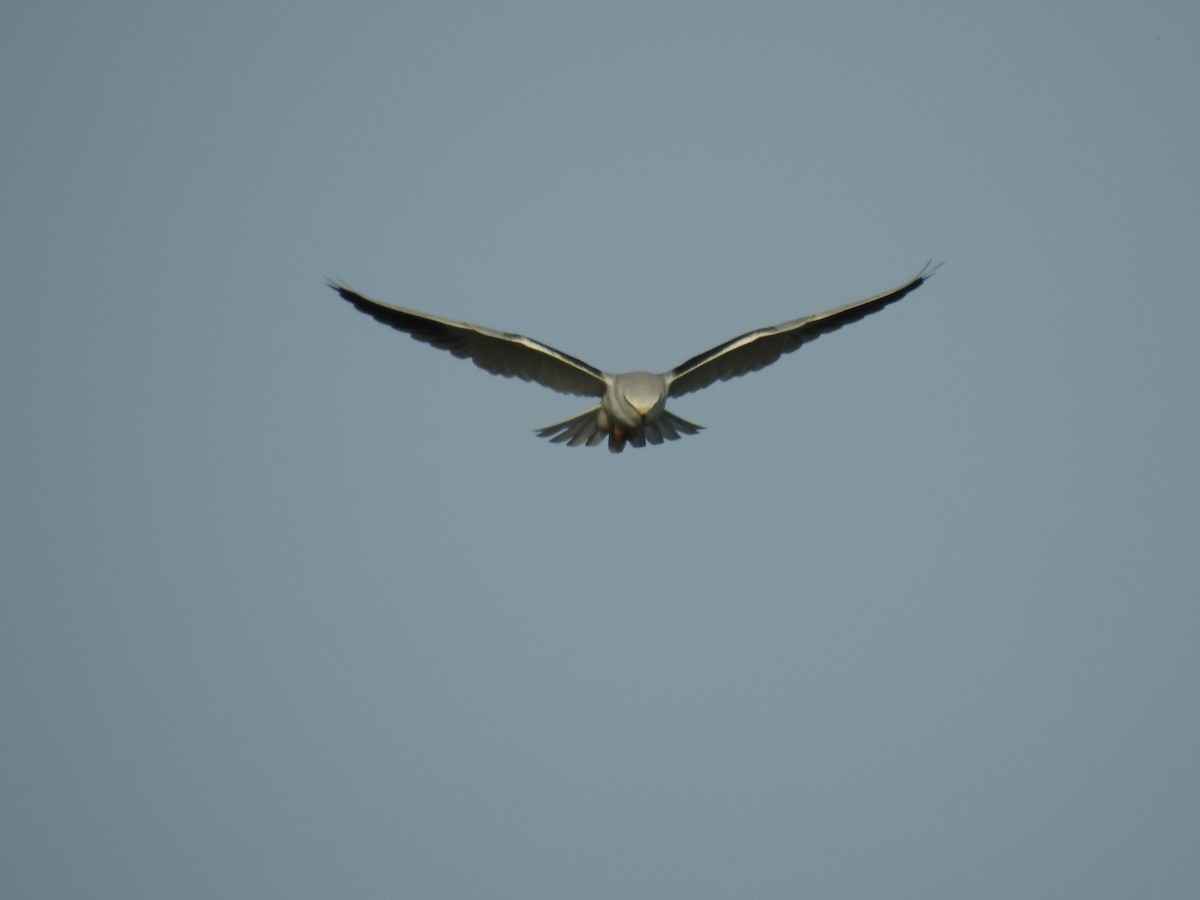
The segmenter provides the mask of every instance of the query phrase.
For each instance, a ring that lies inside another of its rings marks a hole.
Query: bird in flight
[[[691,358],[665,373],[638,371],[610,375],[564,352],[527,337],[418,312],[364,297],[341,284],[330,281],[329,286],[361,312],[410,336],[473,362],[489,373],[531,381],[562,393],[601,398],[598,405],[572,418],[537,430],[537,435],[568,446],[597,445],[607,436],[609,450],[616,454],[628,443],[637,448],[696,433],[702,428],[666,410],[666,401],[759,369],[822,335],[859,320],[899,300],[923,284],[941,266],[927,263],[914,278],[894,290],[840,307],[743,334]]]

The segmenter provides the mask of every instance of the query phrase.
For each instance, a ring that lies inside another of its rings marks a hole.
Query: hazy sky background
[[[430,898],[1195,898],[1200,891],[1200,299],[1200,5],[1180,3],[8,3],[0,17],[3,112],[2,496],[0,644],[0,895],[17,898],[409,897]],[[620,455],[548,445],[531,431],[581,411],[587,402],[486,374],[358,315],[322,284],[330,276],[380,299],[531,335],[606,369],[667,368],[735,334],[894,288],[932,257],[946,266],[913,296],[758,373],[675,402],[701,435]]]

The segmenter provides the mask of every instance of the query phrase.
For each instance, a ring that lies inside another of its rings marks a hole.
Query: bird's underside
[[[927,264],[913,279],[893,291],[820,313],[742,334],[663,373],[635,372],[612,375],[531,338],[421,313],[366,298],[333,281],[329,286],[360,311],[415,338],[473,362],[490,373],[532,381],[559,392],[600,398],[597,406],[566,420],[537,430],[537,435],[568,446],[594,446],[607,438],[610,451],[619,453],[627,443],[637,448],[696,433],[702,429],[666,410],[666,400],[763,368],[810,341],[886,307],[916,289],[935,272],[939,265]]]

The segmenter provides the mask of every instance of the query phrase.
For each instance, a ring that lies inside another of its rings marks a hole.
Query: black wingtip
[[[944,261],[940,261],[935,264],[931,258],[922,268],[914,280],[924,281],[933,276],[936,272],[944,263]]]
[[[361,311],[371,313],[372,309],[379,307],[380,305],[359,294],[338,281],[330,279],[326,281],[327,286],[334,291],[344,300],[350,303]]]

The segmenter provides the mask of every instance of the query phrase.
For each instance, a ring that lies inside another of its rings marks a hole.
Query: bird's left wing
[[[532,381],[562,393],[589,396],[603,396],[607,383],[604,373],[578,359],[530,338],[404,309],[364,297],[340,284],[329,282],[330,287],[359,310],[392,327],[407,333],[416,339],[446,350],[460,358],[468,358],[490,373]]]
[[[744,334],[690,359],[667,374],[669,381],[669,396],[676,397],[707,387],[719,380],[726,380],[761,369],[777,360],[782,354],[791,352],[822,335],[859,320],[899,300],[925,282],[941,264],[931,265],[927,263],[920,273],[903,286],[886,293],[841,307]]]

